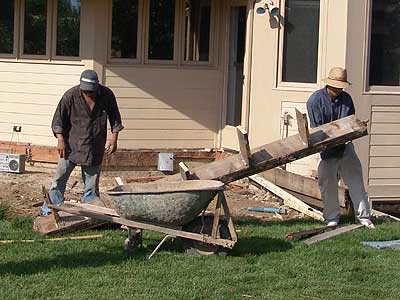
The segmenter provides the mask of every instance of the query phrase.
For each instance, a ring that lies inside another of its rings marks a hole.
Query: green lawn
[[[150,261],[145,258],[163,236],[148,231],[144,235],[145,248],[131,258],[127,258],[122,251],[122,243],[126,235],[119,229],[106,229],[80,233],[84,234],[103,233],[104,237],[98,240],[26,243],[0,245],[0,299],[191,299],[363,299],[400,299],[400,250],[374,250],[359,244],[364,240],[379,240],[400,239],[400,224],[384,223],[378,225],[376,230],[361,229],[311,246],[306,246],[299,242],[290,243],[282,239],[286,233],[319,225],[312,221],[305,221],[260,223],[256,222],[237,222],[239,241],[229,256],[197,257],[185,255],[180,241],[168,242]],[[30,219],[14,219],[10,221],[0,221],[0,239],[43,238],[30,231]]]

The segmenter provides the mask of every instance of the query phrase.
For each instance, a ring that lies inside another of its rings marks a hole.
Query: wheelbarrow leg
[[[149,254],[148,260],[151,259],[151,258],[159,249],[165,241],[169,238],[173,239],[176,238],[174,235],[166,235],[157,246],[150,255]]]

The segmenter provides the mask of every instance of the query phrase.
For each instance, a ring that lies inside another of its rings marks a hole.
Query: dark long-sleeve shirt
[[[308,114],[310,119],[310,127],[316,127],[339,119],[355,114],[355,109],[354,104],[350,95],[343,91],[336,99],[332,101],[325,87],[313,93],[308,100],[307,105]],[[334,158],[341,158],[344,152],[345,145],[339,145],[339,146],[331,148],[321,152],[321,159]]]
[[[53,118],[52,125],[52,130],[54,134],[62,134],[66,145],[66,158],[77,164],[88,166],[95,166],[101,164],[105,150],[105,145],[107,137],[107,117],[108,117],[112,133],[117,133],[123,129],[121,117],[115,97],[112,91],[107,87],[99,85],[96,96],[95,104],[92,112],[82,95],[78,85],[68,90],[63,96],[58,105]]]

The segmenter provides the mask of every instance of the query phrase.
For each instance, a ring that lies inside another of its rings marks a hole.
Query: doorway
[[[224,115],[222,135],[222,147],[231,149],[238,150],[237,136],[235,127],[241,125],[245,127],[243,115],[246,91],[244,87],[245,83],[245,65],[246,47],[247,17],[248,11],[246,2],[237,4],[233,4],[229,7],[228,24],[228,32],[229,37],[227,41],[226,49],[225,70],[226,81],[225,86],[226,88],[225,99]]]

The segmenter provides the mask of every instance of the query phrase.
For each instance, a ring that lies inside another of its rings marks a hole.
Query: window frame
[[[80,6],[80,19],[79,40],[79,55],[77,56],[67,56],[57,55],[57,35],[58,7],[58,0],[57,0],[56,0],[50,2],[53,2],[52,13],[52,22],[51,43],[51,59],[56,60],[81,61],[81,57],[82,25],[81,19],[82,13],[82,7]],[[82,4],[82,0],[81,0],[80,5],[81,5]]]
[[[53,4],[54,1],[50,0],[46,0],[47,4],[46,29],[46,51],[45,49],[46,54],[44,55],[24,54],[24,42],[25,32],[24,28],[25,22],[25,4],[26,0],[21,0],[20,13],[20,25],[21,31],[20,29],[19,43],[20,49],[19,54],[19,58],[25,59],[46,60],[51,60],[51,50],[50,39],[52,31],[52,25],[53,17],[51,13]]]
[[[44,63],[42,62],[56,63],[77,64],[81,65],[82,60],[81,56],[82,38],[82,22],[80,22],[80,38],[79,55],[78,57],[70,56],[57,56],[56,53],[57,17],[57,10],[58,0],[47,0],[47,7],[46,14],[47,12],[46,31],[46,55],[40,55],[24,54],[24,36],[25,0],[14,0],[14,25],[13,52],[12,54],[0,53],[0,59],[3,61],[16,61],[32,63],[37,62]],[[81,16],[82,14],[82,6],[81,7]]]
[[[181,47],[179,55],[180,59],[180,64],[184,66],[213,66],[214,64],[215,43],[216,43],[215,36],[216,38],[216,28],[217,6],[217,0],[211,0],[210,30],[209,51],[209,57],[208,61],[185,61],[185,0],[181,0],[182,3],[180,13],[181,18],[180,25],[181,23],[180,32],[180,39]]]
[[[395,95],[400,95],[400,84],[397,86],[372,85],[370,85],[369,81],[370,71],[371,49],[372,20],[373,8],[373,0],[368,0],[366,6],[365,17],[366,15],[364,27],[365,28],[364,37],[364,57],[363,80],[363,94],[378,95],[386,95],[384,94],[390,95],[394,94]]]
[[[180,60],[179,53],[181,52],[180,47],[180,43],[179,39],[181,26],[180,13],[182,4],[182,0],[175,0],[176,5],[175,6],[174,32],[173,55],[173,59],[169,60],[149,59],[148,56],[149,46],[150,14],[150,4],[151,0],[146,0],[144,7],[145,14],[144,23],[144,33],[143,37],[144,47],[144,64],[150,64],[155,65],[153,64],[164,65],[178,65]]]
[[[276,76],[274,85],[274,89],[281,90],[305,91],[307,92],[314,91],[320,86],[321,76],[321,68],[323,56],[323,39],[327,17],[327,11],[325,1],[320,0],[319,27],[318,49],[317,62],[316,78],[316,82],[314,83],[290,82],[282,80],[283,73],[284,39],[285,28],[284,25],[284,21],[286,17],[286,0],[282,0],[279,4],[280,10],[280,14],[283,18],[279,18],[278,24],[278,31],[276,35],[276,43],[278,46],[275,51],[275,64]]]
[[[144,27],[143,29],[145,11],[144,10],[144,0],[138,0],[138,20],[137,43],[137,55],[135,59],[131,58],[115,58],[111,57],[112,30],[112,18],[113,0],[108,0],[108,29],[109,35],[108,33],[107,52],[107,59],[108,63],[113,64],[143,64],[143,35]]]
[[[15,58],[17,55],[17,49],[18,37],[17,39],[18,31],[18,26],[19,28],[18,19],[19,14],[18,16],[19,2],[21,1],[17,0],[14,0],[14,17],[13,44],[13,52],[11,53],[4,53],[0,52],[0,58]]]

